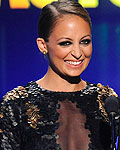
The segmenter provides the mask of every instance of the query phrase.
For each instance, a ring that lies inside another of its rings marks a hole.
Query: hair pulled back
[[[39,37],[45,39],[43,40],[48,41],[48,39],[56,24],[58,19],[64,15],[69,14],[73,14],[81,17],[82,18],[89,24],[89,25],[91,29],[91,20],[89,15],[86,9],[82,7],[83,6],[74,0],[57,0],[59,1],[55,1],[49,4],[44,7],[43,8],[39,19],[38,26],[38,33]]]

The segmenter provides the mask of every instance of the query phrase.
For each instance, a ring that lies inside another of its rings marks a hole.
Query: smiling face
[[[50,64],[49,65],[49,72],[52,71],[57,74],[61,74],[64,76],[68,76],[72,77],[79,76],[86,68],[87,67],[91,57],[92,51],[91,32],[90,28],[88,23],[78,16],[76,15],[65,15],[59,19],[52,32],[49,37],[48,42],[46,42],[49,59]]]

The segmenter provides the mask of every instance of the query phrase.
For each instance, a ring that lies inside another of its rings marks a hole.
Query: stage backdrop
[[[42,7],[53,0],[0,0],[0,100],[4,94],[8,91],[19,85],[24,85],[28,82],[32,80],[37,80],[43,76],[47,70],[47,60],[45,60],[43,55],[39,51],[36,44],[36,39],[38,35],[37,30],[37,24],[40,12]],[[93,53],[90,64],[86,70],[82,75],[83,79],[93,83],[97,83],[100,82],[105,85],[109,85],[110,87],[114,88],[118,95],[120,94],[120,0],[79,0],[79,2],[83,4],[84,7],[86,7],[92,19],[93,24],[92,28],[93,46]]]

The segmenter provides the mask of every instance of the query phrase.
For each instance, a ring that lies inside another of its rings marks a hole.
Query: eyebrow
[[[62,37],[58,39],[56,40],[58,41],[62,39],[65,39],[73,41],[71,40],[73,39],[66,37]],[[91,38],[93,36],[89,35],[86,35],[82,37],[81,40],[89,36]]]
[[[89,36],[91,39],[92,35],[85,35],[87,36],[83,36],[81,39],[81,40]]]
[[[71,38],[63,37],[60,38],[56,41],[62,40],[60,39],[64,39],[73,40]]]

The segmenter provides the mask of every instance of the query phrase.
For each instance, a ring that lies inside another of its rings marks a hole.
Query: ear
[[[42,38],[37,38],[37,40],[36,40],[39,50],[44,54],[48,52],[46,43],[44,39]]]

